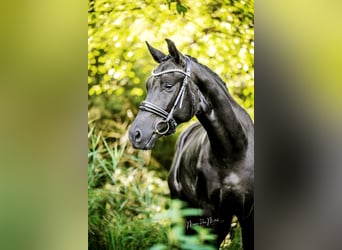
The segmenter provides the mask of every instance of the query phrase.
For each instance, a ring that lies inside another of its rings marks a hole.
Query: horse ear
[[[167,38],[165,39],[166,41],[168,46],[169,54],[174,58],[175,62],[179,64],[183,64],[185,63],[185,59],[181,52],[179,52],[174,43],[174,42]]]
[[[152,56],[156,62],[161,63],[163,58],[165,58],[166,55],[162,52],[155,48],[154,48],[146,41],[147,46]]]

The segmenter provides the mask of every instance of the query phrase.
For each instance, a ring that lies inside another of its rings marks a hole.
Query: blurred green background
[[[165,38],[171,38],[182,53],[191,55],[215,71],[226,82],[230,92],[252,117],[254,117],[254,8],[253,1],[202,1],[149,0],[151,1],[96,0],[89,1],[88,20],[88,145],[88,209],[89,219],[88,240],[90,249],[148,249],[153,246],[157,249],[212,249],[204,243],[213,237],[207,230],[199,229],[197,238],[185,236],[181,216],[186,211],[182,204],[170,201],[166,178],[173,156],[176,140],[179,134],[188,124],[182,124],[174,135],[161,138],[152,151],[144,151],[134,150],[128,140],[127,131],[138,110],[139,103],[145,99],[146,93],[145,83],[156,64],[149,53],[145,43],[146,40],[153,46],[167,53]],[[222,245],[223,249],[241,249],[239,225],[234,221],[235,237],[231,237]],[[170,229],[170,223],[178,225]],[[165,216],[170,212],[173,216]]]

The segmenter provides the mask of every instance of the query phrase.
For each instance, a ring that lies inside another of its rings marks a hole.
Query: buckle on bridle
[[[158,121],[155,125],[155,133],[159,134],[160,135],[165,135],[169,130],[170,126],[168,122],[169,121],[163,120]],[[158,127],[161,127],[159,126],[163,124],[166,124],[166,128],[165,129],[160,131]]]
[[[175,131],[177,124],[173,118],[169,120],[166,120],[165,119],[158,121],[155,125],[155,130],[154,130],[156,134],[163,135],[169,135],[175,132]],[[162,128],[164,124],[167,126],[164,128]]]

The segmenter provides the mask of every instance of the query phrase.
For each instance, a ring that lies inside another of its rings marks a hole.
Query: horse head
[[[133,146],[138,149],[143,149],[147,150],[153,148],[157,139],[164,135],[169,135],[175,132],[177,125],[190,120],[197,112],[200,103],[197,86],[193,83],[191,75],[191,59],[179,52],[172,40],[166,39],[168,47],[169,55],[166,55],[146,42],[148,48],[153,58],[159,65],[152,72],[146,83],[147,95],[146,99],[140,104],[139,111],[129,130],[129,138]]]

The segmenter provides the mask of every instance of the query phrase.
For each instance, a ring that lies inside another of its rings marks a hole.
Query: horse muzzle
[[[128,136],[130,141],[132,145],[135,149],[149,150],[153,148],[157,139],[162,135],[155,133],[153,128],[146,128],[146,125],[142,126],[140,126],[135,121],[129,129]]]
[[[175,132],[177,124],[176,121],[172,117],[168,119],[163,117],[160,117],[154,113],[148,112],[145,110],[141,110],[138,114],[131,126],[128,133],[129,139],[131,143],[134,148],[139,149],[148,150],[153,148],[155,144],[156,140],[162,136],[166,136],[171,134]]]

